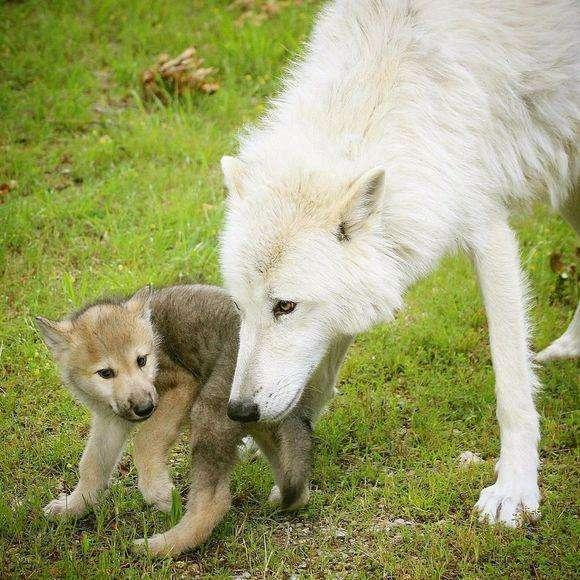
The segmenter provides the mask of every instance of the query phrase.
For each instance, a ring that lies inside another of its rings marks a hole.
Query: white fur
[[[515,0],[340,0],[330,3],[320,15],[302,60],[290,68],[281,95],[274,100],[265,118],[242,137],[239,158],[224,158],[222,165],[229,194],[222,244],[222,268],[225,282],[242,311],[240,350],[231,398],[248,398],[259,404],[262,419],[276,419],[288,413],[332,344],[390,318],[402,304],[404,290],[435,267],[443,255],[462,247],[473,256],[488,313],[502,443],[496,484],[483,491],[477,505],[484,519],[515,525],[523,509],[537,512],[539,497],[537,480],[539,428],[533,398],[536,385],[528,343],[525,297],[516,241],[507,221],[511,208],[546,197],[554,208],[577,208],[579,199],[570,192],[578,182],[577,135],[579,120],[579,7],[573,0],[533,1]],[[272,310],[279,299],[298,303],[294,313],[275,317]]]

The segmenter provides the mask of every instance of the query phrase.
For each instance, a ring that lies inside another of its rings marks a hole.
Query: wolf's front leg
[[[519,524],[525,511],[534,518],[539,516],[538,457],[539,423],[533,397],[537,382],[533,370],[528,343],[528,326],[526,314],[526,286],[521,273],[516,238],[506,222],[491,224],[474,242],[475,261],[488,319],[492,358],[496,377],[497,416],[500,428],[501,448],[499,460],[496,466],[497,480],[495,484],[483,490],[476,505],[482,520],[502,523],[512,527]]]
[[[49,503],[44,507],[44,511],[49,517],[72,516],[82,515],[88,508],[96,503],[100,492],[104,490],[108,485],[111,474],[118,461],[123,448],[131,429],[131,423],[114,416],[103,416],[95,415],[93,419],[90,434],[79,465],[80,478],[75,488],[71,494],[64,494]]]

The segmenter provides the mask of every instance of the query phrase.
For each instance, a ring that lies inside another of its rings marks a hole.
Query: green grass
[[[493,380],[484,314],[469,261],[462,257],[449,257],[438,272],[412,290],[406,310],[391,327],[379,327],[357,338],[342,372],[339,395],[318,427],[312,503],[296,515],[278,514],[264,503],[273,480],[262,460],[244,463],[234,473],[234,507],[204,548],[173,560],[157,561],[131,554],[131,539],[169,527],[172,518],[145,507],[135,487],[135,471],[129,461],[96,513],[76,522],[50,523],[40,507],[77,481],[77,465],[88,429],[88,416],[61,387],[55,369],[31,322],[34,315],[58,316],[103,293],[132,290],[146,283],[166,284],[185,279],[220,283],[216,246],[223,213],[223,189],[218,167],[219,156],[234,149],[236,129],[260,113],[285,64],[308,33],[316,5],[307,2],[292,4],[261,25],[235,25],[240,12],[221,1],[5,1],[0,7],[0,181],[18,181],[0,207],[0,576],[131,577],[229,576],[248,571],[254,578],[287,575],[419,578],[432,577],[573,577],[578,575],[578,366],[571,362],[553,363],[540,371],[544,387],[537,400],[542,417],[542,468],[543,516],[539,524],[516,531],[479,525],[470,512],[481,488],[493,482],[493,461],[498,453],[498,431],[494,416]],[[573,260],[574,236],[559,219],[540,209],[516,225],[522,241],[523,260],[534,290],[535,344],[541,348],[565,328],[577,299],[577,289],[548,269],[549,253],[561,249],[568,264]],[[139,98],[139,75],[162,51],[177,54],[193,43],[211,66],[217,67],[221,89],[213,96],[196,96],[165,107],[142,104]],[[182,496],[187,492],[187,445],[183,441],[172,458]],[[464,472],[457,468],[457,457],[467,449],[481,454],[486,461]],[[414,525],[390,528],[393,519],[404,518]]]

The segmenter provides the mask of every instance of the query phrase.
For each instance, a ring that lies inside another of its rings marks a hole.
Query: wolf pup
[[[312,400],[320,389],[315,380],[296,409],[278,424],[255,423],[248,412],[245,423],[236,422],[227,417],[227,406],[237,358],[239,319],[235,305],[224,291],[214,287],[190,285],[155,290],[143,289],[127,300],[104,300],[88,306],[59,322],[38,318],[38,325],[60,368],[63,380],[75,396],[90,409],[93,419],[90,435],[80,463],[80,479],[74,491],[49,503],[44,510],[49,516],[78,515],[94,504],[107,485],[130,431],[138,424],[134,447],[134,458],[138,473],[138,485],[146,501],[165,511],[170,509],[173,484],[166,463],[167,455],[189,413],[191,426],[192,482],[185,516],[168,532],[135,542],[141,547],[145,543],[153,554],[179,553],[204,542],[230,507],[230,474],[238,458],[237,448],[244,436],[251,434],[272,466],[276,484],[268,499],[286,509],[302,507],[308,501],[312,440]],[[336,377],[317,377],[334,382]]]

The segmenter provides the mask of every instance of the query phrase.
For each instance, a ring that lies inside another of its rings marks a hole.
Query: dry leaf
[[[212,94],[220,88],[219,83],[212,77],[217,71],[212,67],[203,67],[203,59],[196,55],[195,47],[190,47],[173,59],[166,53],[159,56],[155,65],[142,73],[141,78],[142,91],[145,99],[150,100],[154,98],[166,103],[171,95],[181,96],[187,92],[200,92],[206,94]]]
[[[550,256],[550,266],[553,272],[558,273],[563,271],[565,267],[562,261],[562,254],[558,252],[553,252]]]
[[[18,184],[16,180],[11,180],[7,182],[0,183],[0,204],[3,204],[6,200],[6,194],[18,187]]]

